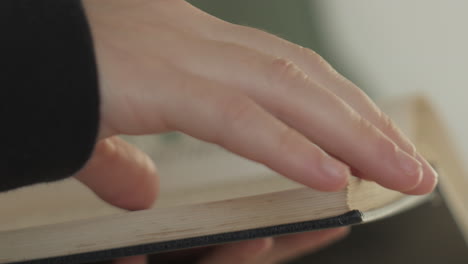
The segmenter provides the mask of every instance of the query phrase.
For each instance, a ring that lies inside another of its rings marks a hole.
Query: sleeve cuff
[[[0,31],[3,37],[0,46],[2,72],[0,72],[0,115],[1,121],[0,138],[3,143],[0,152],[0,192],[35,183],[59,180],[71,175],[83,167],[89,158],[95,146],[99,125],[99,97],[97,71],[91,34],[81,2],[77,0],[4,0],[0,5]]]

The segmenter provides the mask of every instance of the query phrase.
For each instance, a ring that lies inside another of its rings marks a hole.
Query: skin
[[[290,179],[322,191],[336,191],[344,188],[352,171],[355,176],[374,181],[385,187],[409,194],[424,194],[432,191],[437,183],[437,175],[425,159],[418,154],[414,146],[379,108],[356,86],[338,73],[316,53],[259,30],[231,24],[211,16],[180,0],[83,0],[93,37],[99,75],[101,99],[101,119],[99,139],[93,155],[87,164],[75,177],[86,185],[105,201],[127,210],[139,210],[151,207],[157,196],[159,186],[157,170],[151,159],[135,147],[118,138],[119,134],[137,135],[179,131],[208,142],[215,143],[241,156],[263,164]],[[346,228],[311,233],[243,242],[221,246],[199,263],[226,263],[230,259],[237,259],[236,263],[274,263],[323,246],[346,233]],[[145,263],[145,256],[118,259],[117,263]]]

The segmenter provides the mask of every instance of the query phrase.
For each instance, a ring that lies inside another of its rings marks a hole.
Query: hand
[[[149,260],[144,256],[136,256],[115,260],[114,264],[178,263],[215,264],[272,264],[281,263],[306,253],[311,253],[318,250],[331,243],[344,237],[348,231],[347,227],[346,228],[333,229],[290,235],[274,238],[268,238],[239,242],[220,246],[172,252],[162,255],[156,255],[149,258]]]
[[[182,0],[83,0],[93,36],[100,80],[101,112],[100,141],[91,159],[77,177],[103,199],[114,205],[131,210],[146,209],[153,203],[157,194],[157,175],[155,166],[145,154],[113,136],[120,134],[148,134],[177,130],[203,140],[218,144],[235,153],[263,164],[291,179],[318,190],[333,191],[344,188],[351,169],[354,175],[376,182],[386,187],[411,194],[423,194],[432,191],[437,181],[436,174],[405,137],[362,91],[335,71],[316,53],[261,31],[227,23],[204,13]]]
[[[101,139],[118,134],[146,134],[177,130],[203,140],[218,144],[235,153],[263,164],[293,180],[322,191],[334,191],[344,188],[351,168],[358,176],[375,181],[386,187],[411,194],[422,194],[432,191],[436,182],[436,174],[413,146],[363,92],[336,72],[315,53],[261,31],[227,23],[204,13],[182,0],[85,0],[84,4],[94,38],[100,81],[102,104]]]

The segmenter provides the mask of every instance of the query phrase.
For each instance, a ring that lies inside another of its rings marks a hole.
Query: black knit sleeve
[[[93,150],[97,134],[99,119],[99,102],[97,73],[91,35],[82,5],[80,0],[1,0],[0,5],[0,83],[0,192],[31,184],[57,180],[69,176],[81,168],[89,158]]]

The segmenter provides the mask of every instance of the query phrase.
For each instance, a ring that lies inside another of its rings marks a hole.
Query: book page
[[[125,139],[138,146],[151,156],[157,165],[160,176],[160,194],[154,207],[161,208],[223,200],[286,190],[302,186],[279,175],[262,165],[242,158],[212,144],[208,144],[179,133],[170,133],[157,136],[124,137]],[[100,216],[113,214],[123,211],[101,201],[98,197],[79,182],[71,178],[63,181],[36,185],[0,194],[0,208],[2,215],[0,222],[0,230],[16,229],[39,225],[59,223],[73,220],[84,219]]]

